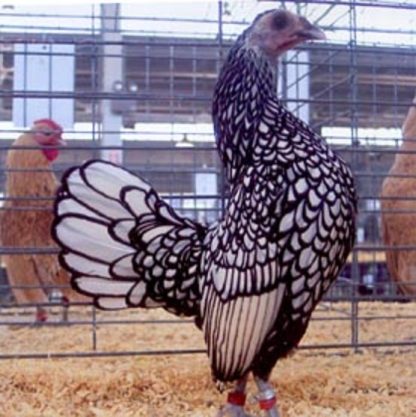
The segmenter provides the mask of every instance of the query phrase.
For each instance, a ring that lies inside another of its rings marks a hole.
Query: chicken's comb
[[[34,122],[35,126],[37,124],[44,124],[51,128],[51,129],[60,131],[61,132],[63,131],[62,127],[57,123],[51,119],[50,119],[44,118],[46,119],[39,119],[35,121]]]

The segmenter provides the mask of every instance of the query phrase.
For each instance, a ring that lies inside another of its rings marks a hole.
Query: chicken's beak
[[[56,137],[56,145],[59,146],[67,146],[67,143],[60,135]]]
[[[318,27],[310,23],[307,19],[303,18],[300,18],[298,23],[298,27],[295,33],[297,37],[298,37],[303,40],[326,40],[326,36],[324,32]]]

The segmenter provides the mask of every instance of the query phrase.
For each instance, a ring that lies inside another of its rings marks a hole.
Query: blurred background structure
[[[348,301],[350,308],[347,319],[351,321],[351,346],[360,347],[358,327],[360,302],[372,300],[415,302],[414,295],[401,293],[390,276],[386,264],[386,251],[416,251],[416,247],[388,247],[382,242],[381,229],[380,194],[382,184],[402,143],[401,127],[416,92],[416,2],[392,0],[292,1],[233,0],[205,1],[155,1],[133,4],[78,4],[74,6],[33,6],[3,5],[0,9],[0,180],[1,203],[9,198],[4,193],[6,154],[12,142],[37,118],[52,118],[63,126],[68,145],[53,166],[58,178],[68,167],[90,158],[104,158],[123,165],[147,178],[163,197],[184,215],[206,222],[215,221],[220,215],[227,197],[227,188],[216,152],[211,119],[211,97],[222,60],[232,42],[259,12],[279,6],[298,12],[325,30],[328,41],[304,46],[287,55],[279,64],[279,92],[284,103],[323,136],[348,161],[356,176],[360,197],[356,248],[340,278],[328,296],[327,301]],[[4,326],[11,323],[30,324],[23,311],[31,305],[16,307],[7,279],[7,272],[3,268],[0,283],[0,321]],[[0,253],[20,255],[49,248],[14,248],[2,246]],[[381,346],[416,344],[416,340],[394,340],[377,343]],[[89,317],[71,324],[93,320],[93,330],[96,325],[96,313],[94,309]],[[405,175],[416,178],[416,170]],[[416,314],[407,318],[416,321]]]

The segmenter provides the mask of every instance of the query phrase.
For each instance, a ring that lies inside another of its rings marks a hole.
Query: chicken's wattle
[[[55,160],[58,157],[59,151],[57,148],[48,148],[46,147],[42,149],[43,152],[48,161],[51,162]]]

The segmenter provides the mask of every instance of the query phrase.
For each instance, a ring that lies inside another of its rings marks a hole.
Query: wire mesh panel
[[[228,188],[215,147],[211,116],[212,94],[223,59],[236,36],[243,31],[259,12],[278,6],[300,13],[321,27],[327,34],[326,42],[304,45],[285,55],[278,65],[278,91],[283,103],[324,137],[351,166],[356,178],[360,198],[356,246],[338,280],[314,315],[312,326],[324,326],[333,335],[321,343],[312,338],[303,348],[348,348],[414,345],[416,278],[410,255],[403,260],[400,256],[416,250],[411,220],[416,214],[412,192],[415,165],[411,158],[391,175],[389,171],[397,155],[413,156],[412,133],[404,141],[401,129],[414,97],[416,65],[414,21],[416,17],[416,3],[392,1],[225,1],[170,4],[156,13],[150,2],[137,6],[125,4],[43,7],[5,6],[0,11],[1,36],[0,45],[0,146],[2,213],[12,213],[15,240],[3,241],[0,254],[25,268],[26,284],[9,282],[10,271],[3,265],[0,286],[0,326],[31,329],[30,336],[34,338],[37,328],[32,329],[34,310],[47,310],[49,319],[40,323],[61,335],[76,328],[85,336],[79,348],[60,346],[35,348],[22,342],[21,349],[4,344],[0,358],[29,357],[147,354],[150,345],[154,354],[203,352],[203,342],[169,349],[150,344],[137,349],[124,345],[117,347],[108,341],[110,329],[125,329],[157,324],[190,327],[189,321],[175,321],[169,315],[137,311],[113,315],[97,311],[86,299],[72,299],[64,294],[69,282],[54,284],[41,276],[52,272],[28,267],[36,256],[49,256],[56,260],[57,250],[50,239],[46,223],[44,241],[35,228],[52,210],[54,193],[39,185],[40,174],[52,175],[49,164],[37,165],[28,162],[40,149],[31,143],[19,144],[20,157],[12,162],[9,156],[15,140],[29,130],[35,119],[52,118],[63,126],[67,146],[59,148],[59,156],[52,165],[53,174],[59,179],[65,170],[88,159],[103,158],[122,165],[147,179],[166,201],[181,214],[205,224],[213,223],[221,216],[228,196]],[[388,178],[403,179],[409,192],[397,185],[397,195],[383,195],[383,183]],[[38,288],[44,296],[20,301],[16,291]],[[28,185],[26,194],[19,194],[9,182],[12,177]],[[381,335],[376,331],[381,322],[396,329]],[[383,206],[384,201],[405,202],[404,206]],[[396,237],[386,240],[386,226],[391,227]],[[9,226],[2,215],[3,234]],[[410,233],[407,240],[399,237],[404,230]]]

